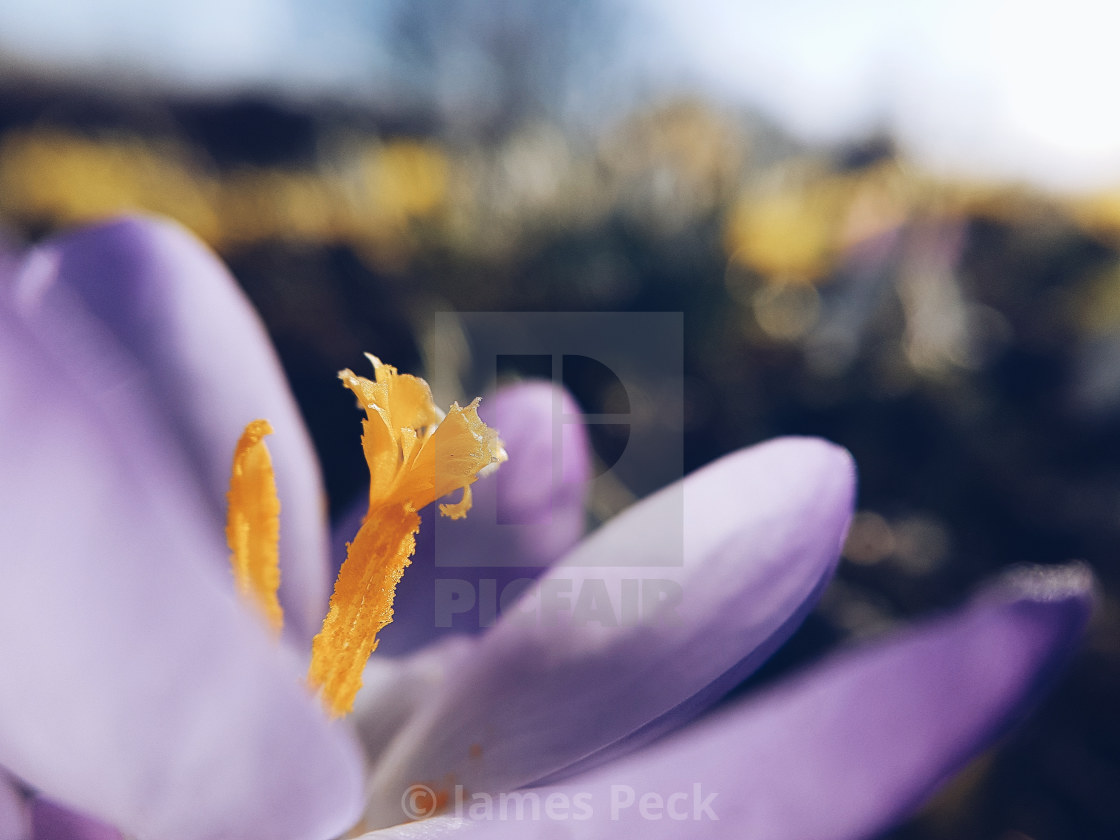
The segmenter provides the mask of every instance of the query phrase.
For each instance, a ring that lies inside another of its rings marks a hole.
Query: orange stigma
[[[499,437],[477,415],[478,398],[464,408],[453,403],[446,415],[435,406],[428,383],[368,356],[374,367],[374,381],[345,370],[338,375],[364,410],[362,445],[371,478],[368,511],[341,567],[321,631],[314,638],[307,682],[319,692],[330,715],[338,717],[351,711],[367,659],[377,645],[377,633],[392,621],[395,589],[415,549],[415,537],[421,523],[418,510],[460,489],[464,492],[459,502],[440,504],[441,514],[461,519],[471,507],[470,486],[482,470],[507,459]],[[269,456],[262,439],[273,430],[261,419],[248,425],[235,451],[227,530],[238,589],[261,607],[273,627],[278,631],[283,620],[277,594],[279,583],[278,555],[279,509]]]
[[[415,537],[420,525],[418,510],[461,488],[464,497],[457,503],[441,505],[441,512],[456,519],[465,515],[471,504],[469,487],[482,469],[507,458],[497,434],[477,417],[478,398],[464,409],[453,403],[446,416],[435,406],[427,382],[417,377],[399,374],[396,369],[369,355],[374,368],[373,382],[344,369],[339,375],[346,387],[354,393],[367,416],[363,423],[362,445],[371,476],[368,511],[340,571],[321,632],[314,638],[308,680],[312,688],[320,690],[328,711],[336,717],[351,711],[367,659],[377,645],[377,633],[392,621],[395,589],[415,549]]]
[[[392,621],[395,589],[415,549],[415,536],[420,526],[419,509],[461,488],[464,496],[458,503],[441,505],[441,513],[458,519],[470,508],[469,486],[483,468],[506,459],[496,433],[477,418],[477,399],[464,409],[453,403],[446,416],[435,406],[427,382],[417,377],[399,374],[396,369],[369,355],[376,378],[372,381],[344,369],[339,376],[366,411],[361,441],[371,477],[368,510],[339,574],[322,629],[313,641],[308,680],[313,689],[319,689],[328,711],[336,717],[351,711],[367,659],[377,645],[377,633]]]

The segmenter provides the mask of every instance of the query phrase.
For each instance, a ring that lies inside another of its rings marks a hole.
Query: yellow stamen
[[[248,425],[241,436],[235,449],[228,501],[226,537],[231,551],[231,564],[237,588],[245,598],[256,604],[273,630],[278,634],[282,628],[283,614],[277,595],[280,579],[278,546],[279,540],[279,505],[271,459],[263,438],[274,431],[266,420],[255,420]]]
[[[308,680],[312,688],[319,689],[330,713],[337,716],[350,712],[367,658],[377,646],[377,633],[392,621],[395,589],[415,549],[415,536],[421,524],[417,510],[458,489],[465,491],[461,502],[441,505],[441,512],[456,519],[465,515],[471,504],[469,489],[480,470],[507,457],[496,434],[477,417],[477,399],[464,409],[454,403],[445,417],[433,403],[428,384],[418,377],[398,374],[396,369],[369,355],[375,370],[374,382],[345,370],[338,375],[368,413],[363,423],[362,445],[371,476],[369,509],[338,576],[323,628],[313,641]]]

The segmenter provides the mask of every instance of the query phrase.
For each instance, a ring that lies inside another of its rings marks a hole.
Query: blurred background
[[[173,216],[208,242],[230,265],[269,326],[323,457],[333,510],[341,511],[366,480],[349,429],[354,407],[333,376],[368,349],[410,372],[425,369],[435,311],[668,311],[685,313],[685,470],[775,434],[821,434],[851,449],[861,470],[859,510],[837,579],[805,626],[753,682],[771,679],[835,646],[959,602],[982,579],[1011,564],[1087,560],[1101,581],[1101,601],[1083,652],[1039,713],[966,771],[891,838],[1033,840],[1120,837],[1120,612],[1120,110],[1115,105],[1120,14],[1105,2],[1048,3],[791,0],[783,5],[713,0],[465,0],[442,3],[341,0],[199,0],[185,5],[130,0],[6,0],[0,7],[0,227],[14,244],[121,211],[142,210]],[[573,383],[586,409],[604,410],[593,380]],[[600,520],[626,500],[595,499]]]

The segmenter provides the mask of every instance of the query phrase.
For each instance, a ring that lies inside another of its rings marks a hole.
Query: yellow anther
[[[314,638],[308,680],[313,689],[319,689],[330,714],[337,716],[350,712],[367,658],[377,646],[377,633],[392,621],[394,591],[413,552],[420,521],[417,510],[461,488],[464,496],[458,503],[440,506],[443,513],[458,519],[470,508],[470,487],[480,470],[507,458],[496,433],[477,417],[477,399],[464,409],[453,403],[446,416],[434,405],[428,383],[417,377],[398,374],[396,369],[370,355],[376,373],[373,382],[344,369],[339,376],[365,410],[362,443],[371,477],[369,510],[341,568],[321,632]]]
[[[282,628],[283,614],[277,595],[280,581],[278,545],[279,541],[279,505],[271,459],[263,438],[273,430],[266,420],[255,420],[247,426],[236,445],[229,492],[226,536],[231,552],[231,564],[238,591],[260,609],[271,628],[278,634]]]

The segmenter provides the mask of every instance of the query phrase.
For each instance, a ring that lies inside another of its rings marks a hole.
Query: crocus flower
[[[565,398],[544,384],[505,390],[482,416],[500,431],[510,454],[503,479],[516,497],[551,514],[517,536],[468,515],[452,548],[549,568],[493,626],[472,634],[441,634],[432,617],[432,587],[402,585],[396,607],[397,655],[374,655],[352,716],[335,720],[303,680],[308,652],[326,610],[329,563],[321,484],[307,434],[258,319],[220,263],[192,237],[161,221],[123,220],[72,233],[5,260],[0,300],[0,508],[4,540],[0,610],[0,837],[130,837],[146,840],[325,840],[366,826],[374,837],[649,837],[860,838],[888,828],[1024,711],[1074,646],[1089,610],[1090,575],[1081,567],[1011,572],[955,613],[844,653],[741,701],[718,703],[795,629],[833,573],[853,506],[854,468],[846,451],[817,439],[780,439],[729,455],[634,506],[581,541],[579,512],[588,456],[578,431],[564,440],[562,480],[554,488],[539,479],[552,466],[552,402]],[[281,638],[235,590],[224,536],[231,458],[243,429],[267,417],[279,513]],[[433,549],[421,529],[414,570],[430,582]],[[475,484],[477,512],[493,505],[495,478]],[[664,539],[666,518],[684,517],[683,543]],[[512,790],[525,813],[503,811]]]

